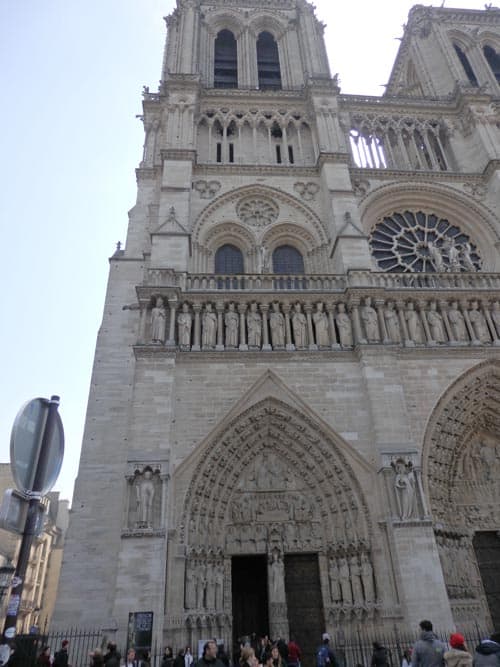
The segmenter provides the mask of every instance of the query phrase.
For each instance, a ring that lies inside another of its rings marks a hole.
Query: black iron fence
[[[91,629],[69,628],[71,629],[43,632],[38,634],[20,635],[15,640],[17,658],[14,663],[15,667],[37,667],[37,660],[44,647],[50,647],[51,657],[62,648],[62,641],[66,640],[70,667],[90,667],[91,652],[97,648],[101,649],[104,655],[106,651],[106,644],[111,639],[102,629]],[[339,667],[370,667],[373,651],[373,643],[377,642],[387,649],[388,667],[401,667],[405,651],[410,651],[418,637],[417,633],[406,632],[394,627],[392,631],[383,633],[375,633],[362,628],[346,637],[341,630],[333,634],[331,644],[336,656]],[[136,646],[138,657],[149,663],[149,667],[160,667],[165,646],[169,644],[168,639],[165,643],[155,642],[148,651]],[[477,627],[473,630],[463,632],[469,652],[473,653],[476,646],[481,640],[489,636],[488,630]],[[437,636],[447,644],[449,638],[449,632],[436,631]],[[122,664],[125,660],[128,646],[118,646]],[[174,659],[183,647],[172,646]],[[315,667],[315,664],[308,664],[305,660],[300,667]]]

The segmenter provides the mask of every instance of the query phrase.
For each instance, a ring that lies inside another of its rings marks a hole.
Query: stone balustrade
[[[186,292],[229,292],[234,291],[257,292],[308,291],[312,292],[331,291],[341,292],[350,287],[363,287],[401,289],[421,289],[425,290],[444,289],[464,289],[487,290],[500,288],[500,274],[480,272],[412,273],[395,273],[368,271],[351,271],[347,274],[318,274],[296,275],[258,274],[233,274],[229,275],[177,273],[166,269],[149,269],[144,284],[150,287],[177,287]]]
[[[451,296],[447,286],[431,295],[425,289],[402,294],[398,288],[368,292],[362,289],[350,289],[345,294],[303,293],[290,294],[287,300],[278,292],[272,296],[236,294],[181,293],[177,290],[158,290],[153,298],[139,288],[141,307],[139,345],[165,346],[187,352],[239,350],[246,351],[342,350],[361,345],[396,345],[405,347],[472,346],[500,346],[500,297],[494,292],[466,296],[462,290]],[[435,274],[437,281],[446,278]]]

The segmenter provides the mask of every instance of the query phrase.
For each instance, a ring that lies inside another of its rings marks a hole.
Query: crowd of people
[[[500,667],[500,633],[493,633],[470,650],[463,635],[459,633],[452,633],[446,643],[434,633],[432,622],[423,619],[420,623],[420,636],[411,649],[404,650],[401,661],[379,642],[373,642],[370,665],[359,663],[352,667],[433,667]],[[166,646],[159,667],[302,667],[303,652],[292,636],[288,642],[280,637],[273,641],[267,636],[258,637],[254,634],[240,640],[232,662],[223,645],[212,639],[204,643],[202,655],[197,660],[188,646],[178,650],[175,656],[171,646]],[[135,648],[130,648],[123,659],[115,643],[109,642],[105,653],[98,647],[89,654],[88,667],[150,667],[152,663],[149,651],[136,652]],[[331,646],[331,639],[329,633],[323,633],[321,641],[316,651],[315,664],[306,667],[349,667],[342,652]],[[43,644],[36,660],[36,667],[70,667],[68,648],[69,640],[64,640],[52,657],[50,646]],[[24,667],[23,656],[14,648],[3,667]]]

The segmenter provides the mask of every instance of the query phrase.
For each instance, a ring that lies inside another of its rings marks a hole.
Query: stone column
[[[387,330],[384,314],[383,308],[385,303],[385,299],[375,299],[375,305],[378,317],[380,331],[383,344],[390,344],[391,342],[388,335]]]
[[[217,302],[216,305],[217,318],[218,322],[217,331],[217,337],[216,350],[220,351],[224,350],[223,322],[224,308],[224,302]]]
[[[339,344],[336,331],[334,318],[335,304],[329,302],[326,306],[328,317],[330,333],[330,340],[332,349],[340,349],[340,344]]]
[[[241,304],[241,302],[238,306],[238,311],[240,315],[240,340],[239,349],[243,351],[248,350],[248,346],[246,343],[246,328],[245,315],[247,308],[246,304]]]
[[[177,302],[177,298],[168,300],[170,311],[169,334],[166,344],[167,347],[175,347],[176,344],[175,339],[175,328],[176,318]]]
[[[200,318],[201,308],[201,304],[193,304],[193,308],[195,317],[194,326],[194,341],[190,351],[201,351],[201,323]]]
[[[269,304],[260,304],[260,310],[262,314],[262,328],[263,340],[262,351],[271,351],[272,348],[269,342],[268,318]]]
[[[312,319],[312,304],[305,304],[304,308],[306,315],[307,320],[308,336],[309,344],[308,346],[310,350],[318,350],[318,345],[314,343],[314,337]]]
[[[353,326],[354,340],[354,344],[367,344],[367,340],[363,338],[361,327],[361,324],[359,310],[360,301],[359,298],[352,298],[349,303],[352,315]]]
[[[286,638],[289,636],[289,630],[287,608],[285,590],[285,582],[284,559],[283,554],[274,548],[273,554],[269,556],[268,567],[268,590],[269,612],[269,626],[270,636]]]
[[[295,350],[295,346],[292,342],[291,330],[290,317],[290,313],[291,307],[289,303],[284,303],[282,309],[284,314],[285,320],[286,351],[291,351]]]

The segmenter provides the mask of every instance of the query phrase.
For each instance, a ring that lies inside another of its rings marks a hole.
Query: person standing
[[[330,641],[330,635],[327,633],[323,633],[322,638],[322,644],[318,648],[316,654],[316,667],[339,667],[335,657],[334,653],[330,647],[329,643]]]
[[[173,651],[172,647],[168,646],[166,646],[164,650],[164,653],[162,657],[161,667],[173,667],[174,661]]]
[[[107,645],[107,653],[104,655],[103,660],[105,667],[120,667],[121,658],[121,654],[117,650],[117,645],[113,642],[109,642]]]
[[[415,644],[412,651],[411,667],[444,667],[444,660],[443,656],[446,650],[445,644],[437,638],[433,631],[433,624],[428,620],[422,620],[419,625],[421,632],[420,637]]]
[[[373,647],[373,651],[371,661],[371,667],[388,667],[388,653],[387,649],[378,642],[374,641],[372,645]]]
[[[224,667],[224,665],[217,657],[218,646],[214,640],[210,640],[205,643],[203,649],[203,653],[201,658],[196,662],[196,667]]]
[[[191,666],[193,662],[193,656],[191,650],[191,649],[188,645],[185,649],[184,654],[184,666],[187,667],[191,667]]]
[[[489,639],[482,640],[475,650],[474,657],[474,667],[500,667],[500,631],[491,635]]]
[[[450,635],[449,643],[451,648],[443,654],[446,667],[472,667],[472,661],[473,663],[472,655],[467,650],[464,637],[459,633],[454,633]]]
[[[295,641],[294,637],[290,637],[290,641],[288,643],[288,659],[287,661],[288,667],[299,667],[302,654],[301,650],[299,646]]]
[[[68,650],[69,641],[66,639],[61,642],[61,649],[55,653],[53,663],[53,667],[69,667],[68,662],[69,661]]]

